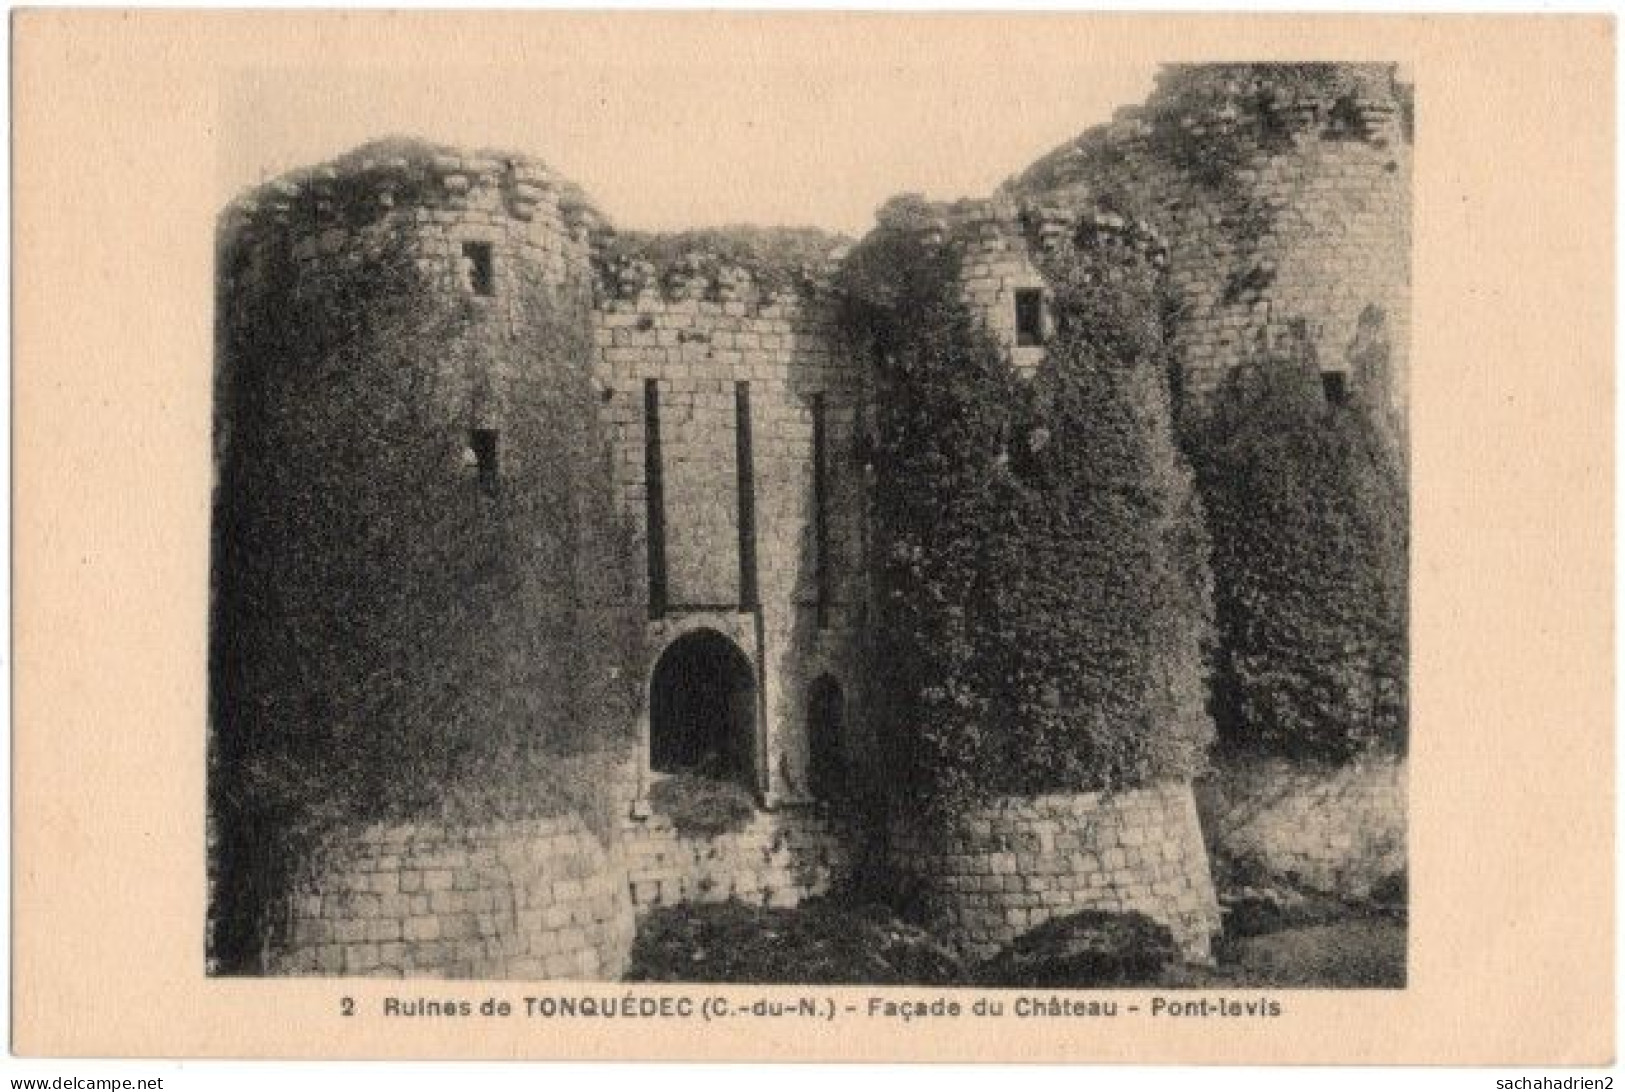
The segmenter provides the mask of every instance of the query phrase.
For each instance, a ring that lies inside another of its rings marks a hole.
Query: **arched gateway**
[[[749,788],[753,783],[756,713],[756,681],[751,663],[732,641],[713,630],[699,630],[680,637],[665,649],[654,668],[650,685],[650,767],[657,772],[684,772],[736,781]]]

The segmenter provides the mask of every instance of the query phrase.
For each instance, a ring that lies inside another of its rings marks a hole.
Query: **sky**
[[[573,181],[620,227],[660,230],[737,223],[809,225],[859,236],[872,225],[874,210],[892,194],[915,191],[937,199],[984,195],[1044,153],[1149,93],[1157,64],[1029,34],[1002,40],[1003,22],[969,44],[963,35],[910,34],[911,27],[801,28],[772,24],[755,39],[735,34],[718,44],[690,25],[631,42],[582,35],[553,49],[519,49],[489,66],[317,66],[236,71],[221,84],[219,201],[285,171],[325,160],[381,135],[410,135],[455,145],[497,147],[536,155]]]

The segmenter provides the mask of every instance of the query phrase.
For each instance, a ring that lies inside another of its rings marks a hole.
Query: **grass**
[[[1406,983],[1406,955],[1407,933],[1404,923],[1390,918],[1353,916],[1336,922],[1288,928],[1278,932],[1223,941],[1218,945],[1216,966],[1209,968],[1189,966],[1170,967],[1155,984],[1170,988],[1198,988],[1221,987],[1346,989],[1365,988],[1403,988]]]
[[[845,906],[826,899],[810,900],[794,910],[753,907],[737,902],[677,907],[653,911],[640,922],[628,979],[634,981],[785,984],[951,985],[964,973],[958,959],[922,930],[897,920],[884,910]]]
[[[1233,984],[1287,988],[1402,988],[1406,981],[1406,927],[1400,922],[1378,918],[1351,918],[1337,923],[1302,927],[1241,940],[1228,947],[1220,967],[1229,967]]]
[[[983,984],[981,968],[964,962],[922,929],[904,922],[882,908],[849,906],[832,899],[819,899],[790,910],[751,907],[738,903],[685,906],[653,911],[640,922],[629,981],[973,986]],[[1219,940],[1214,967],[1173,964],[1141,981],[1111,984],[1169,988],[1253,987],[1258,988],[1402,988],[1406,979],[1406,927],[1402,919],[1347,908],[1339,920],[1289,925],[1273,932]],[[1092,988],[1101,982],[1051,983],[1062,988]]]
[[[1224,910],[1225,934],[1215,940],[1212,966],[1170,962],[1174,954],[1166,929],[1136,914],[1082,913],[1038,927],[992,959],[979,963],[962,959],[929,932],[898,917],[891,909],[832,896],[808,901],[793,909],[771,909],[737,903],[681,906],[654,911],[641,920],[628,978],[635,981],[800,984],[926,985],[1001,987],[1026,983],[1051,988],[1149,987],[1171,989],[1242,988],[1403,989],[1407,963],[1406,888],[1402,872],[1382,881],[1367,900],[1348,902],[1272,875],[1257,861],[1221,859],[1214,870]],[[744,791],[718,781],[678,776],[657,786],[655,805],[678,811],[687,823],[713,827],[737,821],[735,790],[754,814]]]

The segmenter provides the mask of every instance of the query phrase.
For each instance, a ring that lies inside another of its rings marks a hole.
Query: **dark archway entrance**
[[[808,724],[811,792],[818,799],[832,799],[846,794],[847,770],[843,741],[844,700],[840,686],[832,676],[824,675],[815,680],[810,689],[808,701]]]
[[[657,772],[684,772],[737,781],[748,788],[753,785],[756,711],[756,684],[751,663],[731,640],[711,630],[699,630],[677,639],[664,651],[654,669],[650,689],[650,767]]]

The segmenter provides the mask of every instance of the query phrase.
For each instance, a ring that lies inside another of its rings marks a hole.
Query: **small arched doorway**
[[[840,686],[831,675],[823,675],[814,681],[809,691],[808,710],[809,779],[811,792],[815,798],[826,800],[844,796],[847,779],[847,768],[843,743],[844,700]]]
[[[655,772],[686,773],[735,781],[748,788],[753,784],[756,711],[756,685],[751,663],[733,642],[713,630],[699,630],[680,637],[665,649],[655,667],[650,683],[650,766]]]

